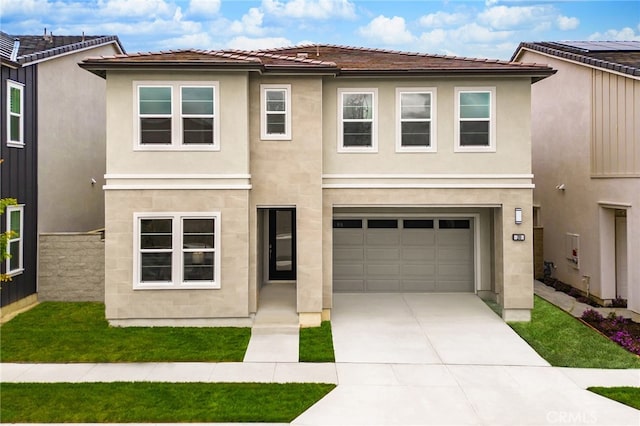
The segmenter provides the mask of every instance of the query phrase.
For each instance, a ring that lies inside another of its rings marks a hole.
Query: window
[[[339,103],[338,148],[338,152],[377,152],[376,106],[377,102],[376,96],[377,89],[366,89],[361,91],[347,90],[339,89],[338,97]]]
[[[13,81],[7,80],[7,136],[7,145],[14,147],[24,147],[24,98],[23,100],[24,85]]]
[[[137,115],[135,132],[136,150],[157,150],[170,149],[193,150],[219,150],[219,120],[216,114],[218,107],[216,95],[217,83],[187,82],[176,82],[168,84],[159,84],[152,82],[135,82],[136,91]]]
[[[6,261],[6,273],[9,275],[15,275],[20,273],[24,270],[23,261],[23,247],[24,209],[24,205],[15,205],[6,207],[7,220],[6,229],[11,232],[7,244],[7,251],[10,256]]]
[[[456,151],[460,152],[465,151],[495,151],[495,88],[456,88],[456,99],[457,120],[455,132],[456,142]]]
[[[291,89],[290,85],[266,85],[261,85],[261,138],[265,140],[291,140],[291,100],[290,95]]]
[[[371,229],[393,229],[398,228],[398,221],[391,219],[368,219],[367,223],[367,227]]]
[[[362,227],[362,220],[358,219],[334,219],[333,222],[333,228],[346,229],[361,229]]]
[[[219,246],[220,232],[220,213],[200,214],[183,213],[157,214],[134,214],[135,226],[135,248],[137,255],[134,262],[134,289],[155,289],[174,288],[179,289],[220,288],[220,250]]]
[[[436,112],[435,105],[436,90],[429,88],[398,88],[396,91],[396,114],[397,118],[396,123],[397,127],[396,132],[397,138],[396,151],[401,152],[436,152],[435,136],[436,130],[434,125]]]

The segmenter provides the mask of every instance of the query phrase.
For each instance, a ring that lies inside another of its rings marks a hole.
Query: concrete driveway
[[[587,391],[580,387],[558,368],[551,367],[475,295],[467,294],[336,294],[332,318],[338,387],[294,421],[296,425],[579,425],[640,425],[640,412]]]

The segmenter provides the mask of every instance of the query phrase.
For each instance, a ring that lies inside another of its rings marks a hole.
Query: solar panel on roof
[[[565,41],[557,43],[566,46],[591,52],[602,51],[640,51],[640,41]]]

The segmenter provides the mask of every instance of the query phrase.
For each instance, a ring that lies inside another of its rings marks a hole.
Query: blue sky
[[[410,1],[306,0],[76,0],[0,0],[0,29],[10,34],[42,34],[45,27],[55,35],[72,34],[117,34],[128,52],[149,51],[188,48],[213,49],[229,48],[252,49],[285,46],[306,43],[326,43],[474,57],[509,59],[520,41],[597,40],[640,40],[640,0],[608,1],[565,0],[561,1],[504,1],[500,0],[456,1],[414,0]]]

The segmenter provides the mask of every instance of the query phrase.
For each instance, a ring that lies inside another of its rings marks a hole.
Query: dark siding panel
[[[23,251],[24,273],[14,277],[11,282],[3,283],[0,293],[0,306],[5,306],[30,295],[36,293],[37,243],[37,72],[37,66],[30,66],[25,68],[13,69],[2,67],[1,72],[1,105],[0,158],[4,159],[4,163],[0,167],[0,198],[16,198],[20,204],[24,204],[24,236]],[[6,114],[7,97],[6,82],[7,78],[25,84],[24,95],[24,116],[25,148],[10,148],[6,146],[7,135]],[[0,219],[0,229],[4,232],[6,228],[6,216],[2,215]],[[5,272],[5,265],[2,261],[1,269]]]

